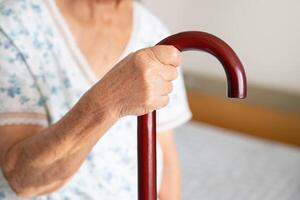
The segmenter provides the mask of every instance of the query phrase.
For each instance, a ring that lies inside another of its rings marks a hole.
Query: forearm
[[[179,162],[175,162],[171,163],[165,163],[164,165],[162,182],[161,183],[161,187],[159,193],[159,200],[171,200],[169,199],[176,200],[180,200],[181,198],[181,174],[180,169]]]
[[[54,189],[60,186],[70,177],[74,174],[81,164],[96,142],[117,119],[107,111],[105,103],[103,102],[103,107],[98,107],[96,111],[89,102],[88,98],[84,96],[60,121],[38,133],[19,142],[8,149],[5,154],[2,168],[5,175],[13,189],[22,196],[28,196],[37,195]]]
[[[171,165],[164,165],[163,176],[159,193],[159,200],[170,200],[168,199],[176,200],[180,200],[181,198],[181,175],[180,168],[178,163],[175,163]]]
[[[180,165],[179,156],[177,151],[174,137],[174,133],[172,131],[168,131],[168,132],[158,134],[160,144],[162,148],[163,154],[163,174],[160,188],[159,192],[159,196],[158,194],[160,200],[180,200],[181,198],[181,178]]]

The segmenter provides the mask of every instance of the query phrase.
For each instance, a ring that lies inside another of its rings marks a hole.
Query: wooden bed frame
[[[197,75],[190,73],[185,73],[185,79],[190,107],[193,113],[193,120],[203,122],[241,132],[241,133],[269,140],[281,142],[292,145],[300,146],[300,96],[282,91],[265,88],[250,84],[248,88],[248,97],[246,101],[242,101],[234,99],[229,99],[224,97],[225,80],[220,80]]]

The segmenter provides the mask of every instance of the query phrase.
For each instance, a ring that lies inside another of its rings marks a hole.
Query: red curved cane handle
[[[242,64],[233,50],[222,40],[208,33],[202,32],[192,31],[190,32],[184,32],[173,35],[159,42],[158,45],[174,45],[179,51],[192,50],[198,50],[207,52],[215,56],[220,61],[224,68],[226,74],[228,87],[227,92],[228,97],[235,98],[245,98],[247,94],[247,84],[245,72]],[[138,117],[138,200],[157,200],[156,183],[156,111]]]

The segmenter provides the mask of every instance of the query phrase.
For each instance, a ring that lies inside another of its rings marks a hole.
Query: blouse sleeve
[[[0,32],[0,125],[23,124],[32,124],[44,126],[48,124],[45,110],[43,100],[35,83],[33,76],[31,76],[30,70],[25,60],[24,56],[14,45],[10,38]]]
[[[178,67],[178,78],[172,82],[173,84],[173,90],[169,96],[170,98],[169,104],[165,107],[161,109],[157,110],[157,128],[158,132],[161,132],[174,129],[179,126],[189,121],[192,117],[192,113],[189,107],[188,103],[187,98],[182,69],[182,67]],[[151,31],[153,37],[154,45],[166,37],[170,35],[169,31],[166,28],[157,18],[158,22],[155,29]]]

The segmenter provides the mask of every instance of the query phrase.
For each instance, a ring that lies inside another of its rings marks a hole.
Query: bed
[[[180,156],[181,162],[183,181],[183,199],[186,200],[281,200],[300,200],[300,148],[289,146],[283,144],[266,141],[246,136],[224,129],[211,126],[201,123],[190,122],[176,130],[176,140]]]

